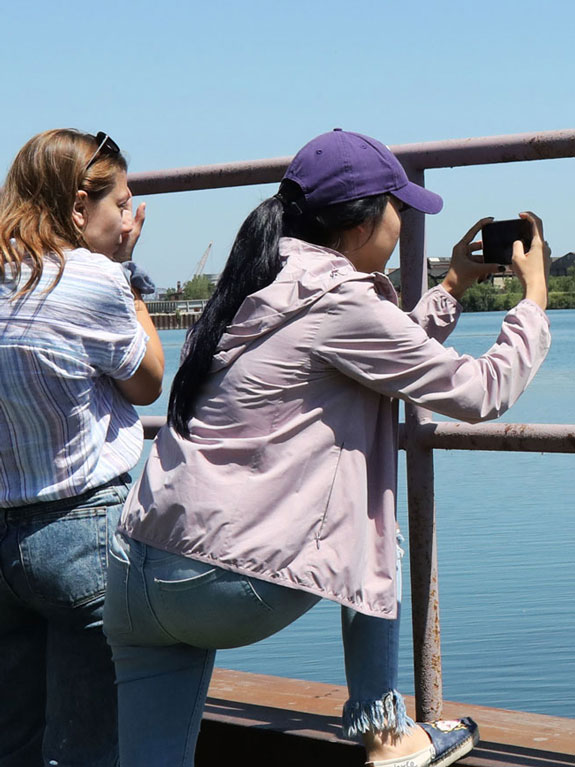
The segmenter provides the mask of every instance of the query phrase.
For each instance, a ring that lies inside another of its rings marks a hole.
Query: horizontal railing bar
[[[154,439],[159,430],[165,425],[167,419],[163,416],[141,416],[140,420],[143,426],[144,434],[144,439]]]
[[[575,156],[575,130],[563,130],[474,138],[458,139],[391,146],[392,150],[403,163],[414,169],[425,169],[562,158]],[[279,181],[292,158],[287,156],[269,159],[187,167],[129,174],[129,183],[133,193],[137,195],[155,194],[271,183]]]
[[[291,156],[269,159],[187,167],[158,171],[135,173],[129,174],[128,181],[133,194],[140,195],[222,188],[271,183],[280,181],[291,160]]]
[[[415,432],[416,439],[422,447],[434,449],[524,452],[575,453],[575,425],[551,424],[529,424],[487,423],[472,425],[460,422],[426,422],[418,426]],[[142,416],[141,420],[144,428],[144,439],[153,439],[166,421],[165,417],[155,416]],[[405,425],[400,423],[399,443],[400,449],[405,449]]]
[[[417,169],[428,169],[499,163],[552,159],[575,156],[575,130],[562,130],[462,139],[456,139],[391,147],[404,164]]]
[[[417,427],[416,438],[419,444],[426,448],[453,450],[470,450],[524,452],[575,453],[575,425],[565,424],[486,423],[473,425],[460,422],[426,422]]]

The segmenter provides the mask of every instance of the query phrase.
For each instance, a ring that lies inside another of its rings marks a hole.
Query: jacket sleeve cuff
[[[411,319],[421,326],[429,336],[441,342],[447,338],[455,326],[462,310],[461,304],[439,284],[427,291],[410,314]]]

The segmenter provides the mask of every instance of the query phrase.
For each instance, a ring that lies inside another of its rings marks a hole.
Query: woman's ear
[[[84,229],[87,223],[87,211],[86,204],[88,197],[87,193],[83,190],[79,190],[76,195],[72,213],[72,218],[74,223],[80,230]]]
[[[351,229],[344,230],[339,241],[342,247],[337,249],[345,255],[354,252],[365,240],[365,234],[366,228],[364,224],[359,224]]]

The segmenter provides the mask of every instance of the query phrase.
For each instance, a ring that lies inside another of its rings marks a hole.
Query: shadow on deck
[[[361,767],[364,763],[363,748],[341,737],[339,715],[347,693],[344,687],[325,684],[217,669],[213,677],[198,746],[197,763],[200,767],[210,767],[227,763],[272,767],[318,764],[327,767]],[[457,703],[445,702],[443,718],[456,718],[469,714],[479,723],[482,739],[473,752],[457,763],[463,767],[566,767],[575,765],[575,720]],[[413,699],[407,697],[408,708],[413,715]]]

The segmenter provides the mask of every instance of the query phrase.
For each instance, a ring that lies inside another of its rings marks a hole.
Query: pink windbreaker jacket
[[[455,418],[473,422],[497,418],[519,397],[543,361],[550,345],[547,316],[534,302],[523,301],[506,315],[496,344],[478,360],[441,345],[459,318],[460,306],[441,286],[427,292],[410,316],[399,309],[395,292],[385,275],[359,273],[343,255],[287,237],[280,242],[285,266],[273,283],[245,300],[222,339],[191,425],[191,440],[182,439],[168,426],[160,431],[143,474],[130,493],[120,525],[120,532],[151,545],[254,577],[318,594],[365,613],[391,618],[396,616],[395,567],[395,516],[398,398]]]

